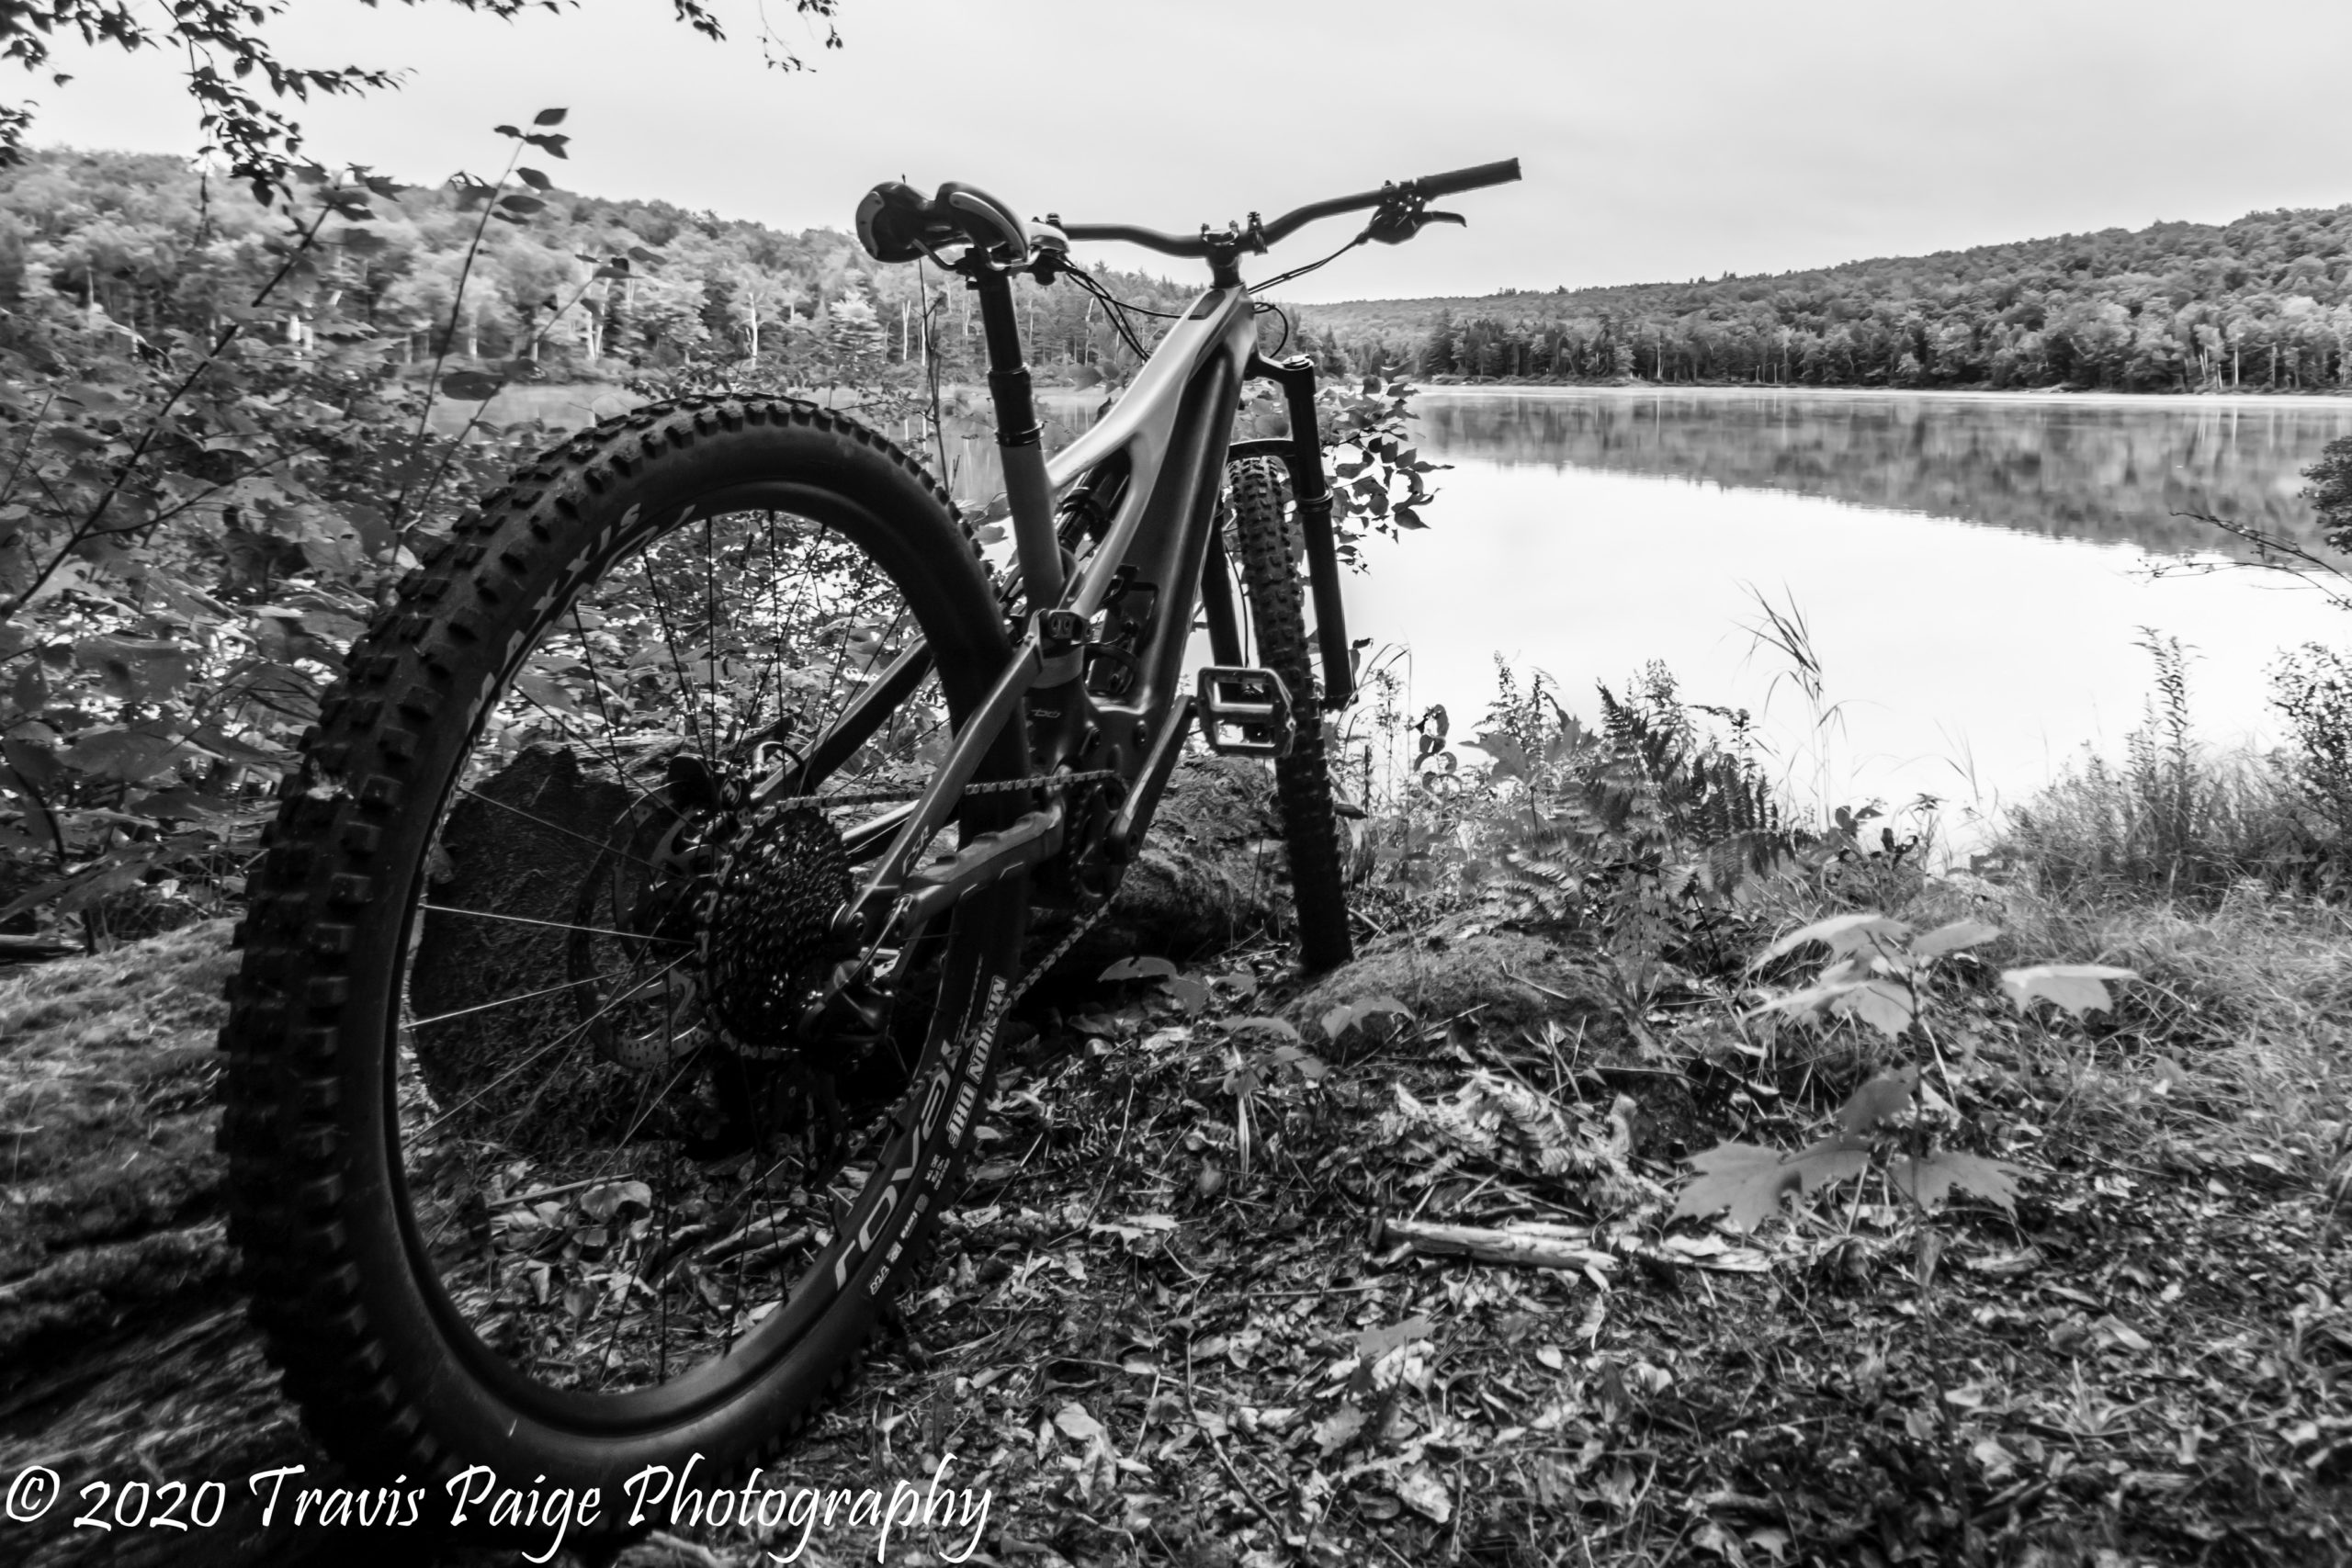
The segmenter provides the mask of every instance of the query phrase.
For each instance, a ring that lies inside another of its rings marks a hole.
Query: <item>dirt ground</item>
[[[964,1516],[880,1539],[871,1517],[749,1530],[655,1517],[627,1564],[967,1561],[1005,1564],[1658,1563],[2324,1564],[2352,1561],[2351,1249],[2331,1197],[2253,1145],[2166,1136],[2120,1146],[2095,1118],[2062,1115],[2064,1089],[1996,1044],[1954,1090],[1993,1146],[2030,1171],[2014,1214],[1963,1200],[1939,1219],[1941,1252],[1923,1280],[1916,1219],[1871,1190],[1751,1235],[1663,1213],[1683,1156],[1730,1130],[1750,1137],[1818,1120],[1821,1091],[1657,1066],[1590,995],[1574,955],[1529,936],[1464,928],[1397,936],[1303,996],[1274,949],[1228,953],[1183,977],[1124,982],[1048,1017],[1002,1080],[967,1199],[897,1330],[771,1487],[963,1489]],[[238,1311],[220,1240],[209,1094],[223,932],[215,925],[0,979],[0,1125],[11,1141],[0,1307],[0,1484],[38,1465],[58,1472],[68,1500],[34,1523],[0,1519],[0,1560],[35,1564],[520,1560],[258,1522],[243,1478],[289,1464],[333,1475],[281,1402]],[[211,1530],[72,1528],[82,1485],[223,1481],[231,1505]],[[1416,1252],[1399,1222],[1494,1229],[1539,1222],[1575,1261],[1556,1268],[1491,1265]],[[1667,1009],[1650,1031],[1675,1039],[1711,1025]],[[2184,1103],[2156,1115],[2185,1131],[2213,1110]]]

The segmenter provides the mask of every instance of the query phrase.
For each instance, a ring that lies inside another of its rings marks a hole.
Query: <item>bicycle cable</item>
[[[1279,305],[1270,300],[1253,300],[1253,313],[1273,313],[1281,320],[1283,331],[1282,336],[1267,358],[1279,357],[1286,346],[1293,333],[1293,321],[1284,310]]]
[[[1263,280],[1252,286],[1252,294],[1261,293],[1318,269],[1338,259],[1354,248],[1368,242],[1372,232],[1367,229],[1330,254],[1319,259]]]
[[[1082,270],[1072,268],[1063,274],[1106,306],[1106,319],[1128,347],[1141,359],[1149,357],[1126,318],[1127,311],[1173,318],[1172,313],[1155,310],[1117,299],[1106,288]]]

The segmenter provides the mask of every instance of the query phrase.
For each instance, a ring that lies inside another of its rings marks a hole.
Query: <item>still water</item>
[[[1495,659],[1548,676],[1587,718],[1595,682],[1620,691],[1651,660],[1673,671],[1687,700],[1753,711],[1795,798],[1810,807],[1935,795],[1953,848],[1976,837],[1966,818],[2030,795],[2092,746],[2111,758],[2143,716],[2151,671],[2143,627],[2191,647],[2191,702],[2201,735],[2214,744],[2269,744],[2280,737],[2267,673],[2279,651],[2309,640],[2352,642],[2352,619],[2274,574],[2239,570],[2151,576],[2151,567],[2217,566],[2246,552],[2185,513],[2206,512],[2315,543],[2300,473],[2333,437],[2352,433],[2352,400],[1617,390],[1425,391],[1418,418],[1419,451],[1445,464],[1427,530],[1366,547],[1367,571],[1348,581],[1351,629],[1406,682],[1408,715],[1442,703],[1464,737],[1495,693]],[[1818,725],[1781,654],[1758,646],[1758,594],[1805,620],[1834,719]],[[995,489],[995,452],[967,393],[943,452],[960,495]],[[539,417],[576,424],[627,405],[610,389],[533,388]],[[1057,447],[1092,420],[1101,392],[1046,395],[1047,443]]]
[[[1415,705],[1439,702],[1472,720],[1494,694],[1493,660],[1550,675],[1589,717],[1594,682],[1623,685],[1648,660],[1665,663],[1689,700],[1757,711],[1794,794],[1808,804],[1937,795],[1958,839],[1965,812],[2022,798],[2091,745],[2112,757],[2142,717],[2150,682],[2143,626],[2191,646],[2191,702],[2201,734],[2215,743],[2276,740],[2267,671],[2280,649],[2312,639],[2352,642],[2352,621],[2274,574],[2236,570],[2151,578],[2150,566],[2223,562],[2227,537],[2176,513],[2200,510],[2311,539],[2299,470],[2352,425],[2352,401],[1605,391],[1429,392],[1419,417],[1422,455],[1448,463],[1427,530],[1367,550],[1369,572],[1351,584],[1351,630],[1401,649]],[[1804,615],[1838,722],[1817,727],[1781,654],[1758,646],[1758,594]]]

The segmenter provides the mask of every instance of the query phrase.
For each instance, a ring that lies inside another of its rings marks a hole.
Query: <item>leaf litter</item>
[[[2323,1563],[2352,1560],[2352,1428],[2341,1388],[2352,1354],[2346,1240],[2323,1193],[2222,1179],[2184,1145],[2167,1145],[2161,1169],[2124,1178],[2117,1151],[2088,1142],[2017,1161],[1954,1152],[1887,1168],[1891,1180],[1827,1213],[1668,1212],[1667,1190],[1702,1136],[1659,1136],[1634,1049],[1555,1078],[1558,1031],[1451,1029],[1385,998],[1361,1017],[1300,1020],[1323,1039],[1370,1029],[1372,1059],[1296,1071],[1295,1031],[1268,1028],[1292,982],[1274,951],[1222,959],[1205,1006],[1170,975],[1140,1003],[1048,1029],[1000,1086],[976,1190],[947,1228],[915,1303],[854,1391],[792,1456],[797,1477],[868,1474],[880,1430],[928,1410],[922,1445],[882,1446],[910,1474],[945,1456],[995,1495],[989,1562],[1109,1563],[1606,1562]],[[1793,1157],[1761,1149],[1798,1186],[1827,1184],[1850,1140],[1912,1109],[1913,1078],[1864,1084],[1828,1138]],[[1558,1244],[1611,1267],[1491,1265],[1396,1239],[1416,1225]],[[1859,921],[1839,938],[1883,940]]]

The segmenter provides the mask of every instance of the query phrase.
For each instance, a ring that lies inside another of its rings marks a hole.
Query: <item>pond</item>
[[[1414,708],[1444,702],[1463,734],[1495,693],[1494,658],[1550,676],[1588,719],[1596,681],[1621,691],[1645,660],[1662,660],[1690,700],[1756,711],[1792,792],[1806,805],[1941,798],[1947,834],[1967,840],[1962,816],[2027,796],[2090,745],[2115,758],[2152,690],[2144,626],[2191,647],[2190,701],[2200,735],[2217,743],[2276,741],[2267,671],[2279,650],[2311,639],[2344,641],[2352,625],[2313,592],[2265,571],[2151,576],[2150,566],[2221,562],[2233,540],[2177,513],[2202,511],[2312,539],[2300,470],[2352,424],[2352,401],[1610,390],[1429,391],[1419,417],[1422,455],[1448,463],[1427,530],[1367,549],[1368,572],[1350,584],[1352,634],[1399,648]],[[1837,723],[1817,726],[1781,655],[1758,646],[1759,597],[1804,617]]]

